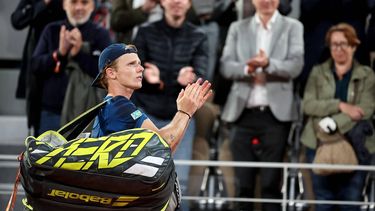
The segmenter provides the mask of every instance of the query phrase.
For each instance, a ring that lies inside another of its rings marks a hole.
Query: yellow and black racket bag
[[[96,211],[130,210],[132,211],[163,210],[167,208],[170,198],[175,188],[176,175],[170,147],[157,133],[144,129],[133,129],[119,132],[99,138],[76,138],[67,142],[66,136],[76,136],[72,133],[65,135],[63,130],[55,131],[48,131],[36,138],[30,136],[26,140],[26,150],[23,154],[20,163],[21,182],[26,194],[27,202],[23,202],[29,209],[40,211],[81,211],[85,210]]]

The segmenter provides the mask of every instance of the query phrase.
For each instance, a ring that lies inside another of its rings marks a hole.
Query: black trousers
[[[282,122],[276,119],[269,108],[265,108],[261,108],[245,109],[238,120],[234,124],[231,130],[231,148],[234,161],[248,161],[271,162],[282,162],[286,147],[287,139],[290,127],[290,122]],[[252,198],[254,197],[256,174],[260,172],[260,180],[261,198],[282,199],[281,194],[281,174],[282,170],[277,168],[242,168],[235,168],[236,180],[236,191],[237,197]],[[261,211],[274,211],[281,210],[281,205],[277,203],[263,203]],[[253,203],[238,203],[236,210],[240,210],[253,211]],[[255,137],[258,141],[254,142]]]

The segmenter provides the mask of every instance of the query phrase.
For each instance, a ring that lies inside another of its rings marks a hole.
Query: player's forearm
[[[171,148],[172,152],[176,150],[178,145],[182,139],[185,133],[185,132],[190,120],[190,117],[186,114],[182,112],[177,112],[176,114],[170,123],[164,127],[159,130],[159,133],[167,142]]]

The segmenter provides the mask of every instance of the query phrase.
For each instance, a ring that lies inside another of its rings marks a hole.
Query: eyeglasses
[[[331,43],[330,45],[330,49],[333,50],[338,50],[339,48],[343,50],[348,49],[350,47],[349,43],[345,42],[341,42],[337,43]]]

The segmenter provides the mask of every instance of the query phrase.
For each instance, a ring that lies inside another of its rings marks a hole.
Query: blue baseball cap
[[[137,53],[137,48],[133,45],[127,45],[123,43],[116,43],[110,45],[104,49],[101,53],[99,57],[98,66],[99,72],[98,74],[92,83],[92,86],[101,88],[105,88],[101,85],[100,80],[102,73],[103,75],[104,68],[116,60],[116,59],[125,54],[132,53]]]

